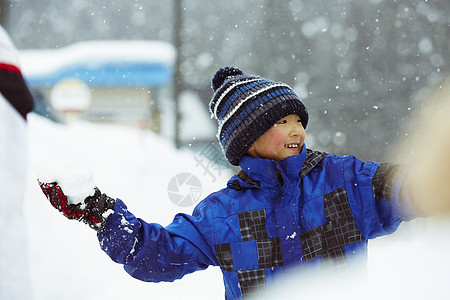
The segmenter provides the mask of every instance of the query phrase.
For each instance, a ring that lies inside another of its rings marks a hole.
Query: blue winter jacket
[[[157,224],[149,224],[131,214],[121,200],[117,199],[113,209],[114,213],[108,217],[105,227],[98,235],[101,247],[115,262],[122,264],[130,275],[140,280],[153,282],[172,281],[197,270],[206,269],[209,265],[220,266],[223,273],[226,295],[226,299],[234,299],[256,294],[262,291],[290,266],[310,266],[314,268],[328,261],[350,264],[356,255],[366,257],[368,239],[394,232],[401,221],[410,219],[412,215],[406,191],[402,187],[403,172],[400,165],[383,164],[361,161],[353,156],[330,155],[309,150],[304,146],[301,154],[284,159],[278,162],[244,156],[239,163],[243,171],[229,180],[228,187],[210,195],[197,205],[192,215],[180,214],[176,215],[173,222],[165,228]]]

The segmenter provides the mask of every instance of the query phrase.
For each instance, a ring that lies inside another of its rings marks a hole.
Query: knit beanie
[[[218,130],[217,137],[227,160],[233,165],[237,166],[242,156],[246,153],[253,143],[279,120],[291,114],[296,114],[300,116],[303,127],[306,128],[308,121],[308,113],[305,106],[291,88],[286,84],[272,81],[255,75],[246,75],[240,69],[232,67],[225,67],[217,70],[212,79],[212,87],[214,94],[209,105],[212,118],[216,119],[218,123]]]

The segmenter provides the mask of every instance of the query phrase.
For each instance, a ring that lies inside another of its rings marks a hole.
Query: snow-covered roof
[[[74,77],[79,79],[92,86],[160,86],[170,83],[172,76],[172,71],[175,59],[175,49],[171,44],[160,41],[134,40],[105,40],[101,41],[89,41],[79,42],[69,46],[57,49],[35,49],[19,51],[21,67],[24,76],[30,86],[52,86],[63,79]]]

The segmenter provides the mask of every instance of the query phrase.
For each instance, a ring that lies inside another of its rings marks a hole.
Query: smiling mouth
[[[295,150],[299,148],[299,143],[292,143],[294,144],[289,144],[285,145],[285,148],[293,149]]]

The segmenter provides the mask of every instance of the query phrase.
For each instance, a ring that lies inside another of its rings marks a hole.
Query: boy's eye
[[[278,122],[276,123],[278,124],[285,124],[288,122],[286,120],[282,120]]]

